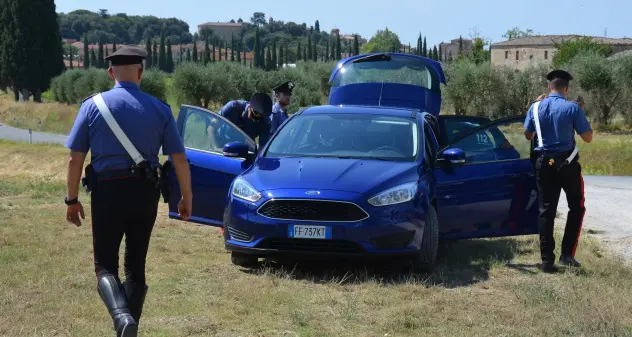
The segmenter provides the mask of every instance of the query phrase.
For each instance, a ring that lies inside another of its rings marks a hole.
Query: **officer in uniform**
[[[272,110],[272,100],[268,94],[264,93],[254,93],[249,101],[241,100],[236,100],[230,101],[220,110],[219,114],[227,119],[236,125],[250,137],[254,139],[258,136],[259,148],[263,147],[270,138],[270,117]],[[215,131],[220,139],[229,140],[231,137],[228,126],[224,125]]]
[[[107,57],[110,62],[109,75],[116,83],[111,90],[84,99],[65,146],[70,149],[66,202],[67,208],[67,221],[81,227],[80,217],[85,219],[83,207],[77,197],[85,158],[91,150],[91,161],[85,170],[84,186],[91,191],[92,232],[97,290],[111,316],[117,336],[136,336],[145,296],[148,288],[145,279],[145,261],[151,234],[157,214],[157,209],[161,191],[158,182],[162,180],[158,156],[161,146],[163,154],[171,156],[181,190],[182,198],[178,206],[179,213],[185,220],[190,217],[192,198],[189,169],[180,135],[169,105],[141,91],[139,86],[143,73],[143,61],[147,55],[143,48],[125,46]],[[105,119],[103,109],[108,111],[132,145],[142,156],[144,161],[137,163],[118,139]],[[121,284],[118,274],[119,248],[125,235],[125,283]]]
[[[275,133],[277,129],[289,116],[287,112],[287,108],[290,103],[292,92],[295,86],[295,83],[291,81],[287,81],[278,86],[273,89],[275,96],[277,99],[277,103],[273,105],[270,126],[270,133],[271,135]]]
[[[574,257],[579,238],[585,211],[584,200],[584,185],[574,137],[575,131],[586,142],[591,142],[593,134],[591,126],[582,108],[584,104],[580,97],[577,102],[567,100],[569,82],[573,78],[568,72],[561,70],[554,70],[547,75],[549,93],[545,98],[542,96],[530,106],[525,121],[525,137],[529,140],[537,139],[533,157],[539,195],[539,223],[540,245],[542,263],[538,267],[545,272],[556,272],[554,248],[555,244],[553,234],[555,215],[562,188],[567,196],[569,210],[561,250],[559,263],[580,268],[580,264]]]

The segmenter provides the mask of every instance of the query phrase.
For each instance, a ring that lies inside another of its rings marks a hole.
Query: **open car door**
[[[459,135],[439,151],[435,171],[441,237],[445,239],[457,239],[538,234],[538,196],[534,171],[531,160],[532,142],[525,140],[523,127],[524,115],[502,119],[481,125]]]
[[[396,53],[373,53],[349,57],[338,62],[331,74],[329,81],[331,85],[329,99],[329,105],[362,105],[396,107],[425,111],[435,116],[439,114],[441,106],[441,93],[440,84],[445,82],[445,77],[440,63],[431,59],[416,55]]]
[[[193,198],[191,221],[197,223],[221,227],[230,186],[235,177],[250,166],[244,159],[224,156],[222,151],[225,144],[236,141],[247,144],[252,152],[256,152],[255,142],[235,125],[220,115],[199,107],[182,105],[177,120],[178,128],[185,147],[185,151],[190,167]],[[179,186],[173,166],[169,164],[168,180],[172,187],[171,197],[169,201],[169,218],[181,219],[178,214],[177,205],[181,198]]]

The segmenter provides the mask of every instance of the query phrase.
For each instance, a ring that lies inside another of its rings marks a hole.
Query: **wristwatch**
[[[79,203],[78,198],[79,197],[72,199],[68,199],[66,196],[64,199],[65,204],[68,205],[73,205]]]

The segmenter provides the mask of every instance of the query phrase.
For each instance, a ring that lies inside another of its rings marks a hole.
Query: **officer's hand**
[[[77,226],[77,227],[81,226],[81,222],[79,217],[81,217],[81,219],[85,219],[85,215],[84,210],[82,205],[79,201],[77,204],[69,205],[68,204],[67,209],[66,218],[68,222]]]
[[[584,109],[585,104],[584,100],[582,96],[578,96],[577,100],[576,101],[576,102],[579,106],[581,109]]]
[[[192,213],[192,198],[186,198],[182,197],[178,204],[178,209],[179,215],[184,221],[189,220],[190,217]]]
[[[543,99],[547,98],[548,95],[547,94],[543,94],[539,96],[538,96],[536,100],[535,99],[536,103],[538,101],[544,100]]]

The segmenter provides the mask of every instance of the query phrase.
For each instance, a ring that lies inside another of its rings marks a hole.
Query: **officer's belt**
[[[144,169],[124,169],[120,170],[112,170],[100,172],[95,174],[96,180],[99,181],[115,180],[119,179],[136,178],[145,178],[147,177]]]
[[[533,115],[536,128],[536,132],[538,141],[538,147],[543,150],[544,150],[544,146],[542,137],[540,124],[539,117],[539,106],[541,101],[534,102],[533,111]],[[563,164],[569,164],[575,158],[579,150],[576,144],[574,149],[571,153],[566,159]],[[546,153],[547,151],[542,151],[542,153]]]

